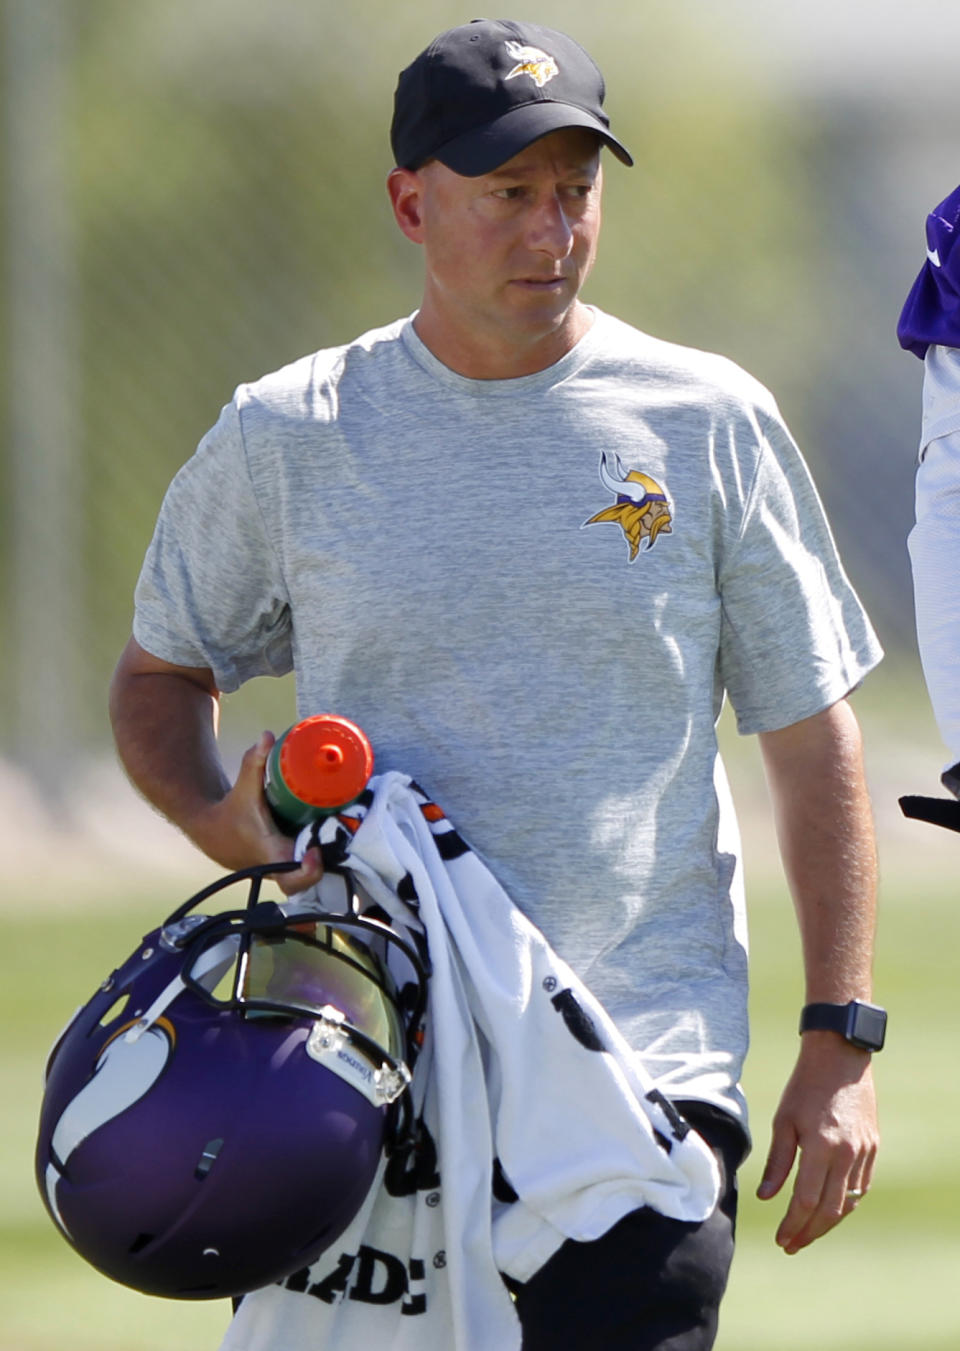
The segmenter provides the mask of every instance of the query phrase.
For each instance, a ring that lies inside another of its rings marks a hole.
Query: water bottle
[[[287,833],[294,834],[317,819],[335,814],[356,800],[365,788],[373,772],[374,762],[372,747],[361,729],[345,718],[329,713],[310,717],[292,726],[276,741],[267,760],[264,783],[265,795],[279,826]]]

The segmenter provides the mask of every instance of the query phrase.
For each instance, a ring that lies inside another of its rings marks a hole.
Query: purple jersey
[[[938,345],[960,348],[960,248],[955,247],[960,233],[960,186],[930,213],[926,220],[927,259],[916,279],[904,305],[897,328],[899,345],[923,359],[929,345]]]

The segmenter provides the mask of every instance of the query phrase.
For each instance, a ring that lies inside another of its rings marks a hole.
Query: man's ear
[[[423,183],[420,175],[415,171],[395,167],[389,175],[387,181],[387,188],[397,224],[406,237],[416,243],[423,243]]]

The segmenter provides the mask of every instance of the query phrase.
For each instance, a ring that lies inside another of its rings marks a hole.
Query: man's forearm
[[[205,808],[221,800],[230,789],[217,744],[218,699],[214,688],[186,675],[167,671],[141,670],[124,654],[110,687],[110,716],[119,757],[133,784],[161,813],[192,837],[192,824]]]
[[[780,849],[798,917],[803,950],[807,1002],[846,1002],[854,998],[868,999],[871,993],[877,868],[872,814],[863,771],[861,740],[857,721],[847,702],[842,701],[825,712],[779,732],[765,734],[760,738],[775,810]]]
[[[873,825],[863,769],[859,726],[845,700],[811,719],[760,737],[776,815],[779,843],[801,930],[807,1002],[846,1003],[854,999],[870,1000],[875,913],[876,868]],[[757,1195],[767,1200],[779,1193],[799,1156],[789,1207],[778,1228],[776,1240],[786,1253],[796,1253],[837,1225],[870,1187],[878,1141],[876,1107],[869,1053],[850,1044],[836,1031],[806,1031],[801,1039],[797,1061],[774,1116],[770,1147]]]

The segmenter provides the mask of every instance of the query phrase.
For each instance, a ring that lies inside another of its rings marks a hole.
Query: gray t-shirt
[[[744,1113],[737,1084],[747,1043],[746,935],[736,826],[717,749],[715,725],[726,690],[743,733],[775,729],[812,715],[847,694],[879,658],[879,646],[839,563],[814,487],[769,393],[728,360],[660,342],[598,311],[590,332],[559,363],[535,375],[504,381],[467,380],[435,360],[406,319],[242,387],[169,489],[137,590],[135,636],[145,649],[175,664],[210,667],[225,693],[254,676],[296,670],[299,715],[336,711],[361,724],[375,746],[377,769],[409,772],[438,801],[513,898],[603,1002],[668,1094],[710,1100]]]

